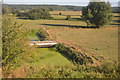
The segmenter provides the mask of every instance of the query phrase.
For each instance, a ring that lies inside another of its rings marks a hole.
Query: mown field
[[[81,12],[77,11],[54,11],[53,12],[49,12],[52,14],[53,20],[33,20],[17,19],[20,22],[25,24],[28,30],[29,29],[36,29],[36,30],[40,28],[46,28],[46,29],[49,33],[52,38],[52,40],[58,41],[59,42],[63,42],[67,44],[76,45],[78,46],[78,49],[80,49],[86,52],[87,52],[88,56],[90,54],[98,56],[103,56],[107,59],[112,60],[117,60],[118,58],[118,45],[117,47],[118,41],[118,16],[117,18],[118,14],[117,13],[113,13],[113,21],[109,24],[111,25],[107,25],[102,28],[98,29],[84,28],[85,26],[86,28],[86,23],[81,20]],[[65,20],[65,19],[67,15],[71,15],[72,20]],[[60,12],[63,14],[61,15],[59,15]]]

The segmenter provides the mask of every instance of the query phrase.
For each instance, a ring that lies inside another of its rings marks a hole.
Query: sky
[[[81,6],[87,6],[88,2],[92,0],[3,0],[3,3],[10,4],[52,4],[57,5],[55,4],[60,5],[68,5]],[[118,6],[118,3],[120,0],[102,0],[105,1],[110,1],[112,6]],[[99,0],[95,0],[97,1]]]

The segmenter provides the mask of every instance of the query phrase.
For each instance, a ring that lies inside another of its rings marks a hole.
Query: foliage
[[[14,15],[16,15],[20,12],[17,10],[11,10],[11,13]]]
[[[46,40],[47,36],[48,36],[47,32],[43,29],[41,29],[43,28],[39,29],[36,35],[37,35],[40,41],[42,41]]]
[[[57,44],[55,47],[56,52],[57,51],[70,60],[75,64],[77,64],[84,65],[82,64],[86,65],[85,64],[93,63],[92,59],[89,57],[87,57],[83,55],[82,54],[75,51],[68,47],[67,47],[63,44]]]
[[[37,19],[50,19],[51,18],[50,13],[46,10],[48,9],[40,8],[36,8],[34,9],[33,9],[28,12],[29,14],[29,18],[34,20]]]
[[[87,24],[88,26],[90,23],[96,25],[98,27],[102,26],[109,23],[112,19],[112,15],[111,14],[112,10],[111,6],[109,2],[108,3],[102,2],[90,2],[88,6],[83,8],[82,13],[83,14],[82,17]]]
[[[66,20],[70,20],[71,18],[71,16],[69,15],[67,15]]]
[[[29,17],[28,13],[22,12],[14,12],[18,15],[16,16],[19,17],[24,18]]]
[[[12,19],[10,18],[3,18],[2,33],[2,66],[3,68],[4,76],[8,76],[7,72],[11,71],[10,70],[15,68],[15,65],[19,64],[19,61],[24,60],[27,62],[28,61],[32,60],[33,58],[34,56],[35,58],[35,51],[30,47],[27,41],[28,40],[26,36],[28,35],[26,34],[27,32],[24,26],[22,25],[24,24],[19,24],[15,21],[14,21],[13,17]],[[30,50],[27,49],[31,48]]]
[[[7,5],[9,6],[11,10],[16,9],[20,11],[20,10],[24,11],[22,10],[28,10],[39,7],[43,7],[48,9],[50,11],[81,11],[82,10],[82,6],[70,6],[66,5],[68,6],[64,5],[23,5],[21,4],[17,5],[11,4],[13,5]],[[3,5],[4,5],[4,4],[3,3]]]
[[[9,7],[5,5],[2,7],[2,14],[9,14],[11,11]]]
[[[48,66],[41,68],[43,69],[32,67],[30,67],[30,70],[28,74],[27,75],[28,78],[88,78],[86,79],[91,78],[117,78],[119,73],[118,74],[118,69],[117,67],[112,65],[113,67],[109,67],[109,65],[111,66],[111,64],[108,65],[106,65],[106,68],[104,65],[100,66],[82,66],[78,65],[76,66],[72,65],[68,66],[69,65],[63,66],[57,66],[59,65],[53,66]]]
[[[60,13],[59,11],[59,15],[62,15],[61,11]]]
[[[51,19],[51,16],[47,9],[41,8],[34,8],[36,9],[32,9],[27,12],[20,12],[16,15],[19,17],[24,17],[32,20],[41,19]]]
[[[3,18],[3,26],[2,27],[3,31],[2,32],[3,34],[2,38],[3,48],[2,52],[3,50],[3,58],[2,56],[3,60],[2,63],[3,61],[3,66],[11,65],[11,63],[15,61],[16,56],[20,55],[20,54],[24,53],[24,50],[22,45],[20,44],[24,42],[22,42],[24,36],[23,33],[24,30],[20,30],[22,29],[20,27],[23,25],[17,25],[17,23],[10,19],[5,18],[4,20]]]

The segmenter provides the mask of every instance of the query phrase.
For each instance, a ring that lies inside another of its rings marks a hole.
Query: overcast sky
[[[4,3],[11,4],[53,4],[64,5],[68,5],[81,6],[86,6],[87,5],[89,1],[92,1],[90,0],[3,0]],[[113,7],[114,6],[118,6],[118,3],[120,0],[103,0],[106,1],[110,1]]]

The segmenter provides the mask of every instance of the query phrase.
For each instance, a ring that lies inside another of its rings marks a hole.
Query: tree
[[[69,15],[67,15],[66,20],[70,20],[71,18],[71,16]]]
[[[37,35],[40,41],[42,41],[46,40],[47,36],[48,36],[47,32],[43,29],[41,29],[43,28],[39,29]]]
[[[59,14],[60,15],[62,15],[61,11]]]
[[[27,37],[27,33],[28,33],[27,29],[25,28],[23,24],[19,24],[12,18],[7,18],[3,17],[2,34],[2,66],[3,76],[5,77],[9,76],[9,73],[12,74],[10,73],[12,69],[13,71],[14,69],[19,66],[15,66],[17,65],[21,65],[22,66],[20,62],[20,61],[24,60],[23,61],[28,63],[29,62],[33,61],[34,60],[35,62],[36,52],[34,48],[35,47],[30,46],[28,41],[29,41]]]
[[[2,64],[5,68],[6,70],[12,65],[16,63],[18,58],[17,57],[21,54],[25,52],[24,46],[25,42],[23,41],[24,39],[24,34],[25,36],[24,31],[25,30],[21,29],[22,25],[18,25],[15,21],[14,23],[14,20],[9,18],[4,18],[6,19],[3,18],[2,33],[2,46],[3,44],[2,50],[2,54],[3,52],[2,57]]]
[[[34,9],[33,9],[28,12],[29,18],[30,19],[34,20],[39,19],[51,19],[51,16],[47,9],[41,8],[36,8]]]
[[[17,15],[19,12],[19,10],[13,9],[15,10],[11,10],[11,12],[13,15]]]
[[[2,14],[8,14],[12,11],[7,7],[9,6],[4,5],[2,8]]]
[[[25,12],[18,12],[17,15],[17,17],[24,18],[28,18],[29,16],[29,14]]]
[[[27,18],[32,20],[41,19],[51,19],[52,18],[50,14],[47,9],[41,8],[35,8],[33,9],[32,9],[28,11],[22,12],[20,12],[16,15],[19,17]]]
[[[82,10],[82,16],[83,20],[88,24],[86,25],[92,24],[98,27],[103,26],[107,24],[112,20],[112,16],[111,12],[112,12],[111,6],[109,2],[105,3],[107,2],[90,2],[86,8],[85,6]]]

